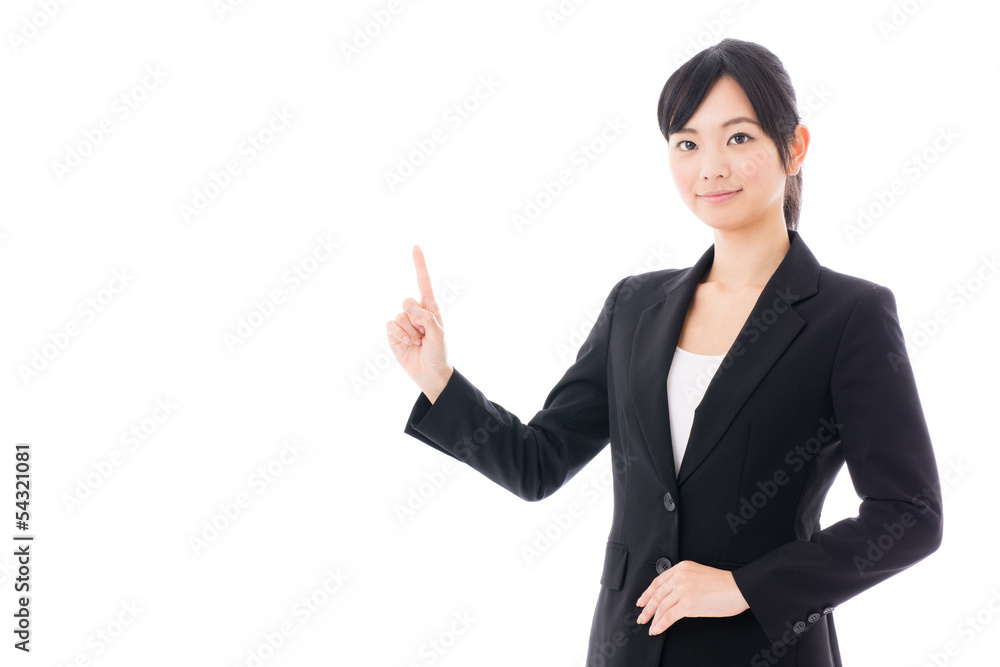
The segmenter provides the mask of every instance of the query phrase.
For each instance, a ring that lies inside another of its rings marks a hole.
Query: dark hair
[[[675,71],[668,79],[661,93],[657,111],[660,128],[665,138],[685,125],[716,81],[723,75],[729,75],[741,86],[755,111],[763,131],[775,144],[783,165],[787,168],[790,158],[789,142],[793,139],[795,126],[800,122],[795,93],[789,76],[782,63],[771,51],[756,43],[729,38],[725,38],[718,43],[699,52]],[[788,229],[796,230],[801,206],[802,174],[801,168],[796,175],[787,177],[784,198],[784,218]]]

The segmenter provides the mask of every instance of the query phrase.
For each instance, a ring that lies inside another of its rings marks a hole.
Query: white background
[[[805,168],[801,236],[825,266],[888,286],[895,295],[944,485],[945,541],[933,556],[838,607],[835,616],[845,665],[876,665],[985,664],[1000,648],[1000,583],[996,568],[996,374],[997,277],[987,268],[999,245],[996,206],[996,4],[951,2],[586,2],[553,23],[557,2],[403,1],[384,28],[373,21],[388,1],[219,3],[49,2],[18,0],[3,4],[0,257],[0,498],[3,664],[198,665],[281,665],[582,665],[612,511],[608,449],[550,499],[529,504],[402,432],[418,390],[390,356],[384,325],[417,290],[410,249],[421,244],[443,311],[450,361],[492,399],[528,421],[570,363],[610,288],[624,275],[691,265],[712,242],[712,232],[679,201],[654,113],[662,84],[683,60],[726,36],[757,41],[778,55],[791,75],[812,139]],[[14,444],[32,443],[32,654],[13,650]],[[559,170],[570,168],[575,181],[525,228],[511,221]],[[827,500],[822,525],[857,514],[858,501],[845,470]],[[437,127],[447,139],[395,188],[385,178]],[[583,172],[571,159],[611,119],[625,128]],[[858,236],[847,231],[897,178],[906,189]],[[524,553],[574,502],[585,509],[532,560]],[[265,319],[255,305],[276,290],[284,297]],[[460,125],[447,121],[449,109],[466,101],[473,108]],[[273,653],[265,643],[285,622],[293,631]],[[251,502],[229,521],[222,512],[243,492]],[[238,345],[226,343],[247,318],[257,324]],[[222,188],[212,182],[229,162],[240,167]],[[250,479],[269,464],[279,473],[263,486]],[[296,267],[312,270],[299,285],[284,279]],[[498,84],[475,100],[480,76]],[[914,173],[912,158],[926,154],[930,164]],[[214,196],[192,216],[197,193]],[[955,299],[960,284],[974,291],[973,299]],[[265,142],[251,157],[248,136]],[[946,322],[924,329],[940,310]],[[952,143],[933,142],[950,127]],[[91,318],[87,300],[103,302]]]

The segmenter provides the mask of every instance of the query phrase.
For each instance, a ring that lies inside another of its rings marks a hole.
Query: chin
[[[747,223],[747,218],[741,215],[730,213],[720,213],[713,216],[699,216],[703,223],[709,227],[716,230],[725,231],[736,229],[743,226]]]

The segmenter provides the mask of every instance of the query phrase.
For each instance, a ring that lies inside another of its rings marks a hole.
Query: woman
[[[837,605],[935,552],[942,540],[942,508],[937,467],[890,289],[821,267],[797,231],[802,174],[810,134],[799,121],[789,76],[773,53],[754,43],[728,39],[695,55],[668,79],[657,106],[660,127],[668,143],[670,170],[683,201],[713,231],[714,243],[693,266],[624,277],[614,286],[576,359],[527,425],[485,395],[447,361],[441,317],[419,247],[413,250],[422,302],[405,298],[403,311],[386,328],[397,361],[422,390],[403,431],[468,465],[526,500],[541,500],[559,489],[610,442],[614,464],[614,509],[586,664],[612,666],[841,665],[832,612]],[[845,461],[862,502],[858,515],[819,530],[824,497]]]

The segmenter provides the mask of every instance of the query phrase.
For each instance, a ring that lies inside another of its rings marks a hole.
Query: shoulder
[[[604,305],[605,312],[610,315],[641,311],[656,302],[664,299],[666,294],[664,287],[670,279],[688,270],[672,268],[636,274],[631,274],[620,278],[611,290]]]
[[[850,315],[859,309],[872,304],[888,305],[895,309],[895,296],[892,290],[887,286],[865,278],[836,271],[821,265],[818,282],[818,293],[824,296],[824,301],[835,303]]]
[[[647,304],[663,299],[666,293],[665,286],[674,278],[690,270],[691,266],[684,268],[673,268],[651,271],[628,276],[620,282],[620,298],[642,302]]]
[[[898,372],[901,365],[908,364],[905,336],[900,325],[895,295],[890,288],[874,281],[833,271],[823,267],[820,273],[820,293],[826,293],[836,301],[834,330],[840,330],[835,356],[835,370],[847,368],[868,372],[878,369],[885,362],[893,372]]]

